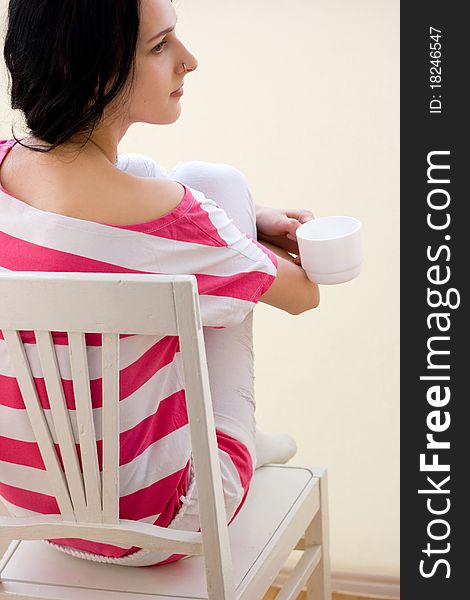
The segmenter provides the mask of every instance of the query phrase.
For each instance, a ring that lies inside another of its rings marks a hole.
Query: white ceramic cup
[[[298,227],[296,232],[302,266],[306,272],[309,279],[317,284],[338,284],[351,280],[359,275],[363,259],[362,232],[362,224],[358,219],[348,216],[329,216],[311,220]]]

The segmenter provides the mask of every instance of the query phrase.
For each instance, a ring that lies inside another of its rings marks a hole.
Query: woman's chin
[[[168,113],[165,117],[162,117],[146,122],[158,125],[169,125],[177,121],[180,117],[182,110],[179,101]]]

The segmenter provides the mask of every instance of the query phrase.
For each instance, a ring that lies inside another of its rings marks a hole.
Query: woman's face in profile
[[[172,92],[181,87],[186,74],[182,63],[185,63],[188,70],[194,70],[197,66],[197,60],[186,48],[176,35],[175,28],[177,19],[176,12],[170,0],[141,0],[140,28],[136,54],[136,67],[135,78],[126,107],[126,116],[130,122],[142,122],[154,124],[170,124],[177,120],[181,112],[180,96],[171,96]]]

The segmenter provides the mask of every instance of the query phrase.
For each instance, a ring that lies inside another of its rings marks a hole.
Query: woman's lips
[[[170,94],[171,96],[176,97],[182,96],[184,92],[183,89],[183,84],[182,86]]]

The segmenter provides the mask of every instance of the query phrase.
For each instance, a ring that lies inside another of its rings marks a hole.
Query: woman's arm
[[[293,315],[297,315],[311,309],[315,308],[319,305],[320,297],[318,285],[310,281],[302,267],[296,264],[294,259],[286,250],[282,249],[275,245],[262,240],[258,242],[268,248],[278,256],[278,268],[277,275],[274,282],[271,286],[263,295],[260,299],[260,301],[271,305],[286,311]]]

